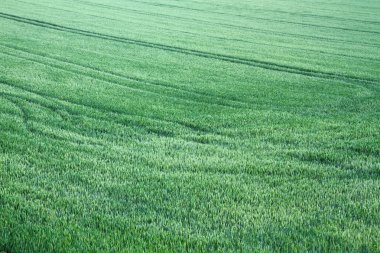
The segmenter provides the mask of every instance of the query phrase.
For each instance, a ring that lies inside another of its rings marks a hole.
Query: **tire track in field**
[[[47,107],[40,104],[37,104],[33,101],[29,99],[24,98],[18,95],[13,94],[4,92],[0,92],[0,96],[4,98],[14,105],[21,113],[21,115],[24,127],[27,132],[33,135],[37,135],[44,136],[57,141],[64,141],[65,143],[69,142],[76,145],[85,144],[89,144],[89,142],[76,139],[74,140],[50,133],[47,133],[41,130],[33,128],[30,124],[30,122],[32,122],[30,115],[27,111],[24,106],[20,105],[16,100],[20,100],[27,103],[35,105],[39,105],[39,106],[54,112],[54,111]],[[91,140],[91,145],[102,146],[101,144],[92,142]],[[74,134],[78,135],[80,135],[74,132],[73,132]],[[50,125],[49,126],[50,128],[54,128]],[[72,131],[65,130],[65,131],[72,132]],[[88,137],[82,136],[86,138]]]
[[[373,9],[380,10],[380,7],[369,6],[361,5],[353,5],[353,4],[338,2],[340,3],[328,2],[319,1],[315,1],[312,3],[320,4],[324,4],[329,6],[333,6],[334,5],[339,7],[340,9],[342,5],[343,6],[347,6],[351,8],[359,8],[368,9],[375,10]]]
[[[160,128],[156,128],[153,122],[165,123],[171,125],[178,125],[189,130],[203,133],[201,127],[187,123],[182,123],[175,121],[171,121],[148,117],[135,114],[120,113],[112,112],[114,114],[121,116],[129,116],[128,121],[131,123],[127,125],[124,121],[111,118],[113,124],[116,124],[126,128],[130,127],[142,129],[148,133],[160,136],[176,138],[188,142],[194,142],[203,145],[226,147],[229,143],[225,141],[221,142],[220,141],[211,143],[199,141],[195,136],[190,136],[182,137],[174,132],[167,131]],[[57,98],[53,96],[46,95],[26,89],[0,79],[0,84],[6,85],[10,87],[19,89],[25,92],[31,93],[44,99],[49,102],[56,101],[60,102],[61,106],[60,110],[63,110],[72,116],[83,117],[87,117],[97,121],[110,122],[110,117],[104,116],[104,118],[100,117],[99,118],[92,116],[97,114],[82,114],[75,111],[73,109],[62,104],[62,102],[77,106],[81,106],[105,113],[109,113],[99,108],[71,102]],[[27,131],[33,134],[40,134],[56,140],[69,141],[72,143],[77,145],[82,144],[90,144],[94,146],[104,147],[106,145],[99,144],[98,140],[104,142],[104,139],[98,137],[88,136],[80,132],[75,131],[66,128],[61,130],[72,133],[88,140],[78,140],[72,141],[69,137],[65,138],[52,133],[45,133],[44,131],[35,129],[28,127]],[[28,98],[18,95],[7,93],[15,98],[31,104],[45,108],[54,113],[57,111],[57,104],[49,105],[45,102],[40,101],[37,99]],[[141,123],[138,118],[143,118],[149,120],[148,124]],[[213,136],[218,137],[228,137],[217,133],[218,132],[213,132]],[[31,121],[29,117],[25,117],[26,124]],[[29,115],[23,107],[23,112],[25,116]],[[106,140],[112,144],[112,137]],[[14,101],[12,102],[18,107],[22,107]],[[49,125],[52,128],[61,129],[56,127]],[[205,132],[205,134],[209,134],[213,131]]]
[[[196,91],[175,86],[171,84],[157,81],[153,81],[131,76],[130,76],[112,71],[106,70],[100,68],[87,65],[83,64],[60,57],[52,56],[45,53],[32,51],[27,49],[16,46],[4,44],[0,42],[0,46],[1,46],[36,56],[42,57],[48,59],[53,60],[72,65],[84,68],[113,76],[124,79],[145,84],[166,88],[178,92],[183,92],[190,95],[194,96],[198,96],[198,100],[190,101],[195,102],[207,103],[213,105],[224,106],[234,108],[246,108],[250,106],[249,102],[244,101],[231,99],[214,95],[204,92]],[[211,102],[207,100],[201,100],[204,99],[217,99],[218,101]],[[68,70],[67,68],[63,70]],[[185,97],[188,98],[188,96]]]
[[[298,153],[292,152],[286,155],[290,157],[290,158],[295,159],[303,163],[309,164],[313,164],[317,166],[333,167],[340,170],[348,172],[354,172],[358,176],[362,177],[365,176],[372,179],[380,177],[380,171],[375,168],[368,168],[364,166],[362,167],[353,165],[352,163],[337,159],[326,157],[325,155],[317,153]]]
[[[244,18],[248,20],[259,20],[266,21],[284,24],[282,23],[299,25],[307,27],[315,27],[327,29],[331,29],[347,31],[356,32],[376,34],[380,34],[380,32],[374,31],[356,29],[340,27],[333,26],[329,26],[313,24],[308,23],[291,21],[274,19],[269,18],[257,17],[248,16],[237,14],[222,12],[206,10],[197,8],[193,8],[175,5],[170,4],[156,3],[149,2],[145,1],[133,0],[128,0],[131,2],[142,3],[147,5],[154,6],[173,8],[200,12],[207,13],[211,13],[221,15],[229,15],[235,17]],[[87,2],[85,1],[77,1],[80,2]]]
[[[167,18],[171,20],[176,19],[193,22],[202,23],[210,25],[215,26],[215,25],[227,28],[236,29],[242,29],[259,33],[274,35],[281,36],[286,36],[294,38],[298,38],[311,39],[320,41],[320,40],[332,42],[336,42],[350,44],[366,46],[371,46],[380,47],[380,43],[361,42],[342,39],[331,38],[312,35],[306,35],[284,32],[282,32],[271,30],[255,28],[247,26],[236,25],[210,21],[180,16],[175,16],[166,14],[149,12],[139,10],[120,7],[116,7],[102,4],[89,3],[86,5],[100,7],[106,9],[119,11],[122,10],[126,10],[131,12],[140,14],[148,16],[154,16]]]
[[[1,78],[0,80],[0,84],[6,85],[13,88],[14,89],[18,89],[24,91],[22,92],[27,92],[33,94],[33,95],[41,97],[44,101],[39,101],[38,99],[29,97],[25,97],[21,95],[12,94],[12,96],[21,100],[23,100],[28,103],[35,104],[41,107],[43,107],[60,116],[61,120],[67,120],[67,116],[62,112],[64,112],[70,115],[70,117],[72,116],[76,116],[80,115],[79,113],[75,113],[72,111],[68,111],[66,106],[64,110],[61,103],[58,107],[57,103],[53,102],[51,97],[45,97],[34,92],[32,92],[16,86],[12,86],[8,83],[2,82]],[[60,102],[64,102],[62,101],[61,101],[58,99]]]
[[[378,59],[370,57],[361,56],[355,55],[348,55],[348,54],[328,52],[320,50],[297,47],[293,47],[281,45],[276,45],[268,43],[265,43],[253,41],[242,39],[229,38],[223,37],[204,34],[185,31],[176,29],[172,29],[159,26],[148,25],[144,24],[144,26],[146,26],[154,28],[158,28],[163,30],[172,31],[185,34],[189,34],[190,36],[199,38],[201,36],[208,38],[216,39],[222,41],[227,41],[247,43],[247,44],[254,45],[273,47],[285,49],[295,50],[296,51],[311,52],[326,55],[337,56],[347,58],[358,59],[368,61],[380,62],[380,58]],[[141,24],[139,23],[133,22],[136,24]],[[123,20],[118,20],[121,21]]]
[[[83,140],[77,139],[73,136],[70,138],[66,138],[54,133],[48,133],[42,130],[31,127],[29,123],[32,121],[27,110],[21,105],[16,101],[18,100],[37,106],[47,109],[54,113],[58,113],[51,108],[36,102],[30,99],[25,98],[14,94],[1,92],[0,96],[4,97],[18,108],[22,113],[23,121],[26,131],[33,135],[38,135],[47,137],[54,140],[60,141],[64,141],[65,143],[69,142],[76,145],[90,144],[94,146],[103,146],[100,141],[90,140],[94,138],[85,136],[70,130],[59,128],[49,125],[48,127],[52,129],[57,129],[72,133],[83,138],[88,140]],[[37,123],[41,125],[46,126],[46,125],[41,123]]]
[[[6,100],[12,104],[20,111],[21,115],[20,114],[23,124],[24,127],[27,132],[30,132],[28,124],[29,119],[28,118],[25,108],[24,108],[15,102],[10,98],[8,97],[12,97],[12,94],[4,92],[0,92],[0,97],[4,98]]]
[[[307,13],[291,12],[289,11],[277,10],[261,9],[264,11],[278,13],[294,15],[297,15],[302,17],[306,17],[321,18],[334,20],[339,21],[343,21],[358,22],[366,24],[380,25],[380,21],[366,20],[357,19],[349,18],[337,17],[326,15]]]
[[[60,98],[51,95],[46,93],[33,90],[34,89],[27,88],[23,85],[18,84],[13,81],[10,81],[0,76],[0,84],[6,85],[10,87],[19,89],[25,92],[31,93],[37,95],[46,99],[48,98],[57,101],[61,103],[65,103],[70,104],[74,106],[85,108],[100,112],[106,114],[112,114],[116,115],[120,117],[131,117],[134,121],[133,117],[144,119],[149,121],[163,122],[163,123],[176,125],[195,132],[200,133],[211,134],[215,135],[218,131],[209,128],[191,124],[187,122],[163,119],[158,117],[140,115],[135,113],[128,113],[122,110],[118,110],[114,108],[107,107],[101,106],[96,106],[89,104],[79,103],[68,99]],[[117,123],[127,126],[124,121],[117,121]],[[88,115],[87,116],[92,118],[96,120],[97,118],[92,117]],[[138,123],[142,127],[147,127]],[[109,120],[108,116],[105,120]]]
[[[57,104],[53,106],[38,100],[29,98],[14,94],[2,92],[0,92],[0,97],[4,97],[17,107],[22,112],[24,125],[25,124],[25,128],[27,128],[28,132],[34,133],[38,130],[28,127],[28,122],[31,121],[25,109],[20,105],[16,102],[6,97],[12,97],[30,104],[44,108],[49,110],[54,113],[59,114],[56,106]],[[76,115],[77,116],[81,116],[88,117],[96,121],[106,121],[92,116],[79,114],[80,113],[75,113],[74,114],[72,110],[69,111],[65,109],[61,108],[58,110],[63,110],[72,116]],[[75,135],[79,135],[84,138],[89,138],[94,139],[94,138],[90,136],[86,136],[81,133],[66,129],[61,129],[63,130],[74,133]],[[52,98],[50,97],[41,96],[36,93],[28,91],[26,92],[28,92],[39,96],[44,99],[48,101],[52,101]],[[8,85],[8,86],[13,88],[15,87],[18,89],[25,91],[27,90],[25,90],[15,86],[13,86],[7,83],[2,83],[4,82],[0,81],[0,84]],[[100,145],[97,143],[91,143],[93,144]],[[50,124],[49,127],[53,128]],[[58,100],[60,99],[54,98]],[[108,121],[105,122],[109,122],[109,119]]]
[[[120,19],[116,19],[108,17],[101,16],[88,13],[84,13],[72,10],[69,10],[61,8],[50,6],[49,6],[42,4],[35,3],[19,0],[14,0],[21,3],[25,3],[34,6],[39,6],[45,8],[47,8],[60,11],[72,13],[89,16],[97,18],[99,18],[107,20],[117,21],[121,21]]]
[[[154,25],[142,24],[146,27],[157,28],[168,31],[186,34],[195,37],[203,36],[204,37],[216,39],[222,41],[226,41],[241,42],[253,45],[267,46],[287,49],[303,51],[308,52],[314,52],[319,54],[323,54],[336,56],[348,58],[358,59],[370,61],[376,61],[380,62],[380,59],[373,58],[360,56],[337,53],[328,52],[320,50],[308,49],[297,47],[292,47],[280,45],[275,45],[268,43],[262,43],[243,39],[229,38],[211,35],[180,30]],[[83,15],[86,15],[102,19],[115,21],[118,22],[122,22],[125,20],[112,18],[96,15],[70,10],[59,8],[48,6],[41,4],[30,3],[25,1],[18,0],[16,1],[26,3],[31,5],[40,6],[47,8]],[[128,21],[129,24],[133,23],[137,25],[141,25],[141,23]]]
[[[66,137],[66,138],[54,133],[47,133],[42,130],[36,129],[29,126],[28,129],[29,132],[36,134],[40,133],[40,134],[56,140],[68,141],[75,144],[90,144],[94,146],[103,146],[101,142],[104,141],[103,139],[95,138],[91,136],[87,136],[82,133],[73,130],[68,128],[62,128],[55,126],[42,124],[37,122],[37,124],[64,131],[76,135],[85,140],[76,139],[75,136],[71,136],[75,141],[71,140],[70,137]],[[8,93],[4,93],[8,96],[12,96],[14,98],[37,107],[40,107],[48,110],[54,114],[58,114],[64,121],[64,116],[58,111],[60,110],[64,111],[71,116],[83,116],[88,117],[96,121],[101,121],[103,120],[94,117],[77,113],[73,113],[73,110],[68,111],[66,107],[63,110],[62,103],[60,108],[58,108],[56,103],[52,104],[52,99],[41,96],[35,93],[29,92],[39,96],[46,101],[44,102],[37,99],[26,97],[19,95]],[[30,117],[26,117],[24,122],[28,122],[32,121]],[[19,107],[23,108],[22,106],[15,101],[12,102]],[[28,114],[24,108],[23,110],[23,114],[27,116]],[[0,80],[0,84],[9,85],[4,83]],[[8,85],[11,87],[15,87]]]
[[[202,100],[199,94],[180,89],[177,89],[165,84],[157,83],[153,83],[142,79],[124,76],[117,73],[112,72],[104,71],[100,69],[84,65],[76,64],[66,60],[61,60],[36,54],[30,53],[27,51],[23,51],[30,54],[41,57],[48,60],[48,59],[58,61],[65,64],[73,65],[93,71],[99,72],[113,77],[115,78],[126,79],[126,80],[170,89],[175,91],[184,92],[194,96],[194,95],[198,95],[198,99],[194,98],[191,99],[187,96],[175,96],[147,89],[145,89],[140,86],[138,87],[126,84],[126,83],[119,80],[108,78],[94,74],[90,74],[79,70],[74,70],[70,68],[66,68],[61,65],[55,64],[50,64],[43,61],[31,58],[25,57],[7,52],[0,52],[0,54],[4,54],[13,57],[29,61],[50,67],[61,70],[77,74],[108,83],[114,85],[129,89],[133,91],[143,92],[172,99],[178,100],[182,100],[189,103],[196,103],[203,104],[211,106],[221,106],[228,107],[232,109],[245,108],[249,108],[249,104],[246,102],[231,100],[222,101],[218,102],[207,100]],[[209,99],[213,99],[224,100],[217,97],[209,96],[208,100]],[[232,102],[229,104],[225,102]],[[240,104],[239,106],[236,104]]]
[[[310,17],[325,18],[342,21],[346,21],[361,22],[369,24],[380,24],[380,21],[363,20],[359,19],[345,18],[325,15],[309,13],[292,12],[276,9],[271,9],[254,6],[254,8],[250,8],[251,11],[255,11],[257,10],[259,11],[270,12],[288,14],[293,15],[297,15],[305,17]],[[313,7],[312,9],[314,10],[318,10],[343,13],[356,14],[362,14],[366,15],[370,14],[374,14],[375,13],[361,12],[354,11],[340,10],[333,10],[329,9],[317,8]],[[218,6],[224,8],[228,8],[232,5],[228,4],[212,3],[212,7]],[[203,2],[187,0],[186,2],[189,2],[197,4],[205,4],[210,6],[210,4]],[[180,0],[175,0],[173,1],[182,3],[182,1]]]
[[[314,52],[319,54],[323,54],[336,56],[348,58],[358,59],[370,61],[376,61],[380,62],[380,59],[373,58],[360,56],[337,53],[328,52],[320,50],[309,49],[297,47],[291,47],[280,45],[275,45],[267,43],[263,43],[247,40],[241,39],[229,38],[198,33],[169,28],[155,25],[151,25],[143,24],[145,26],[154,28],[158,28],[163,30],[172,31],[185,34],[188,34],[195,37],[201,36],[209,38],[217,39],[222,41],[226,41],[241,42],[254,45],[259,45],[266,46],[296,50],[308,52]],[[87,15],[95,17],[102,19],[110,20],[120,22],[124,21],[121,19],[117,19],[101,16],[84,13],[71,10],[68,10],[60,8],[55,8],[48,6],[26,2],[19,0],[17,1],[27,3],[33,5],[43,6],[46,8],[50,8],[78,14],[83,15]],[[129,23],[133,23],[139,25],[142,23],[128,21]]]
[[[123,83],[115,82],[115,80],[112,80],[104,78],[100,76],[88,74],[83,72],[65,68],[63,66],[59,65],[46,63],[46,62],[34,59],[21,56],[7,52],[0,52],[0,54],[4,54],[10,56],[20,59],[29,61],[49,67],[73,73],[91,78],[100,81],[126,88],[132,91],[139,92],[144,92],[158,96],[162,96],[175,99],[182,100],[189,102],[193,102],[195,101],[183,99],[178,97],[169,96],[158,92],[132,87],[127,85]],[[198,102],[201,103],[203,102]]]
[[[326,15],[316,14],[311,13],[293,12],[283,10],[275,9],[271,9],[254,6],[256,8],[252,8],[249,10],[256,11],[271,12],[302,16],[303,17],[309,17],[324,18],[341,21],[348,21],[359,22],[369,24],[380,24],[380,21],[367,20],[348,18],[338,17]],[[362,14],[366,15],[371,14],[373,15],[375,13],[362,12],[342,10],[333,10],[329,9],[317,8],[313,7],[314,10],[318,10],[336,12],[342,13],[357,14]],[[16,1],[34,5],[46,6],[47,7],[59,10],[60,8],[53,7],[29,2],[20,0],[14,0]],[[212,7],[218,6],[224,8],[229,8],[230,5],[228,5],[217,3],[212,3]],[[81,1],[75,1],[77,2],[81,2],[85,4],[92,5],[103,5],[100,3],[89,2],[83,0]],[[187,2],[191,2],[197,4],[202,4],[211,5],[205,2],[191,1],[187,0]],[[231,13],[222,13],[228,15],[235,15],[237,14]],[[115,5],[115,9],[119,9],[124,7],[116,7]],[[176,2],[180,2],[182,1],[174,0]],[[203,11],[207,11],[208,10],[200,9]],[[184,6],[180,6],[176,5],[181,8]],[[251,16],[244,16],[245,17],[253,17]],[[128,10],[127,8],[124,9]],[[109,6],[111,5],[106,5]],[[189,7],[184,7],[187,8]]]
[[[172,52],[178,53],[186,55],[196,56],[208,59],[218,60],[230,63],[238,64],[286,73],[293,74],[303,75],[303,76],[336,80],[351,82],[357,82],[371,84],[378,84],[380,81],[375,79],[365,78],[336,73],[319,71],[298,67],[290,66],[257,60],[243,58],[197,50],[178,47],[134,39],[115,36],[78,29],[60,25],[38,20],[26,18],[0,12],[0,17],[15,21],[49,29],[77,34],[89,37],[96,38],[128,44],[130,44]]]

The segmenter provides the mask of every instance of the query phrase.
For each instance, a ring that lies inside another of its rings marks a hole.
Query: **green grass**
[[[1,0],[0,7],[0,251],[13,252],[320,252],[380,252],[380,2],[372,0],[354,1],[207,0],[79,0]]]

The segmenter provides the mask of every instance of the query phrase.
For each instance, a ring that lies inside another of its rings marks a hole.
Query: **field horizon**
[[[19,252],[380,252],[380,1],[303,1],[161,0],[1,0],[0,9],[0,252],[12,253]]]

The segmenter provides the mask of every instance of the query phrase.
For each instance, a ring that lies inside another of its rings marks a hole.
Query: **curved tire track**
[[[215,22],[181,16],[177,16],[159,13],[148,12],[139,10],[121,7],[117,7],[103,4],[86,2],[88,6],[100,7],[104,9],[115,10],[119,11],[124,10],[135,13],[148,16],[154,16],[172,19],[177,19],[187,21],[207,24],[212,26],[216,26],[215,25],[233,29],[242,29],[259,33],[274,35],[300,38],[309,39],[320,40],[334,42],[344,43],[357,45],[370,46],[376,46],[376,47],[380,46],[380,43],[361,42],[349,40],[324,37],[312,35],[305,35],[293,33],[276,31],[264,29],[255,28],[247,26],[238,25]],[[82,3],[85,1],[81,1]]]
[[[23,91],[37,95],[46,99],[47,98],[63,103],[69,104],[71,105],[88,109],[106,114],[113,114],[122,117],[129,117],[133,118],[134,117],[144,119],[151,121],[161,122],[169,124],[177,125],[190,130],[197,132],[209,134],[215,134],[215,130],[200,126],[195,126],[186,122],[172,120],[168,120],[157,117],[147,116],[141,115],[134,113],[128,113],[122,110],[118,110],[114,108],[112,108],[101,106],[95,106],[88,104],[84,104],[80,103],[67,99],[60,98],[47,94],[43,92],[39,92],[29,88],[27,88],[23,85],[18,84],[12,81],[7,80],[0,76],[0,84],[19,89]],[[125,125],[125,121],[115,121],[120,124]],[[69,112],[73,114],[75,112],[70,110]],[[88,115],[85,115],[92,118],[97,119]],[[134,122],[139,122],[136,118]],[[144,127],[141,123],[139,126]],[[110,120],[107,117],[106,120]],[[75,113],[79,116],[80,114]]]
[[[183,88],[177,87],[173,85],[166,83],[155,81],[148,80],[119,73],[112,71],[106,70],[96,67],[86,65],[71,61],[65,58],[56,57],[43,53],[38,53],[22,48],[16,46],[12,46],[0,43],[0,45],[17,51],[22,52],[50,60],[58,61],[62,63],[72,65],[94,71],[131,81],[149,85],[156,86],[169,89],[177,92],[181,92],[190,95],[195,96],[191,101],[188,96],[182,97],[178,97],[168,96],[171,98],[182,99],[186,101],[200,103],[205,103],[211,105],[222,106],[234,108],[245,108],[249,106],[248,102],[221,97],[210,94],[203,92],[195,91]],[[68,71],[79,74],[78,72],[60,66],[59,69]],[[103,81],[110,82],[107,80],[99,79],[98,76],[90,75],[86,76],[97,79]],[[138,88],[139,90],[149,92],[153,92],[149,89]],[[20,58],[20,56],[2,52],[5,54],[10,54],[11,56]],[[158,92],[154,92],[155,94],[166,96],[166,95]],[[35,61],[41,64],[48,65],[42,61]],[[49,66],[53,67],[58,68],[58,65],[49,65]],[[213,102],[210,102],[210,99],[213,99]],[[135,89],[135,86],[130,88]],[[33,60],[28,58],[27,60]],[[128,85],[122,85],[128,87]]]
[[[368,61],[376,61],[380,62],[380,59],[368,57],[338,53],[326,52],[326,51],[296,47],[291,47],[280,45],[275,45],[267,43],[262,43],[254,41],[243,39],[230,38],[198,33],[176,29],[154,25],[150,25],[144,24],[144,26],[153,28],[157,29],[157,28],[168,31],[173,32],[173,31],[177,33],[188,34],[189,36],[196,37],[202,36],[205,37],[215,39],[222,41],[227,41],[240,42],[249,44],[254,45],[267,46],[287,49],[308,52],[312,52],[320,54],[330,55],[348,58],[365,60]],[[48,6],[41,4],[31,3],[20,0],[16,1],[29,4],[35,6],[43,6],[43,7],[76,14],[89,16],[101,19],[110,20],[118,22],[122,22],[122,19],[111,18],[103,16],[89,14],[76,11],[72,10],[68,10],[60,8]],[[141,25],[141,23],[128,21],[131,24]]]
[[[96,71],[108,75],[108,77],[96,75],[96,74],[84,72],[76,69],[66,68],[62,66],[57,64],[47,63],[43,61],[18,55],[7,52],[0,52],[0,54],[4,54],[13,57],[29,61],[46,66],[57,69],[84,76],[110,84],[120,86],[120,87],[129,89],[132,91],[143,92],[148,94],[152,94],[156,96],[166,97],[170,99],[180,100],[184,101],[188,103],[195,103],[207,105],[212,106],[222,106],[234,109],[241,108],[248,108],[249,103],[235,101],[229,104],[225,101],[217,102],[208,100],[193,98],[190,99],[188,96],[176,96],[163,93],[126,84],[125,82],[119,80],[115,80],[115,78],[124,79],[130,81],[148,84],[163,87],[174,89],[169,86],[165,86],[157,84],[153,84],[146,82],[141,79],[137,79],[131,78],[116,74],[114,74],[94,68],[68,62],[70,61],[62,61],[60,62],[64,63],[87,69],[87,71]],[[60,61],[52,58],[41,56],[39,56],[51,60]],[[183,90],[177,89],[179,91],[184,92]],[[237,105],[238,102],[241,105]],[[190,92],[185,92],[190,94]]]
[[[26,18],[0,12],[0,17],[18,22],[24,23],[49,29],[77,34],[89,37],[102,39],[126,44],[130,44],[172,52],[199,57],[227,62],[276,71],[285,73],[303,75],[303,76],[336,80],[345,81],[351,81],[365,83],[376,84],[380,83],[380,81],[378,80],[367,78],[362,78],[354,76],[335,73],[318,71],[299,67],[290,66],[257,60],[243,58],[197,50],[184,48],[134,39],[104,34],[60,25],[34,19]]]
[[[260,17],[255,17],[229,13],[214,11],[207,10],[196,8],[192,8],[181,6],[169,4],[155,3],[145,1],[133,0],[128,0],[132,2],[142,3],[147,5],[163,7],[174,8],[188,10],[201,12],[206,13],[211,13],[221,15],[229,15],[235,17],[244,18],[248,20],[260,20],[278,23],[283,24],[281,23],[299,25],[307,27],[315,27],[327,29],[331,29],[347,31],[356,32],[375,34],[380,34],[380,32],[375,31],[355,29],[342,27],[330,26],[320,25],[301,22],[297,22],[284,20],[273,19]],[[81,2],[86,2],[84,1],[78,1]]]

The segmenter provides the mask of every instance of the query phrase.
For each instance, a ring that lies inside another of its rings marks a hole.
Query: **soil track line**
[[[304,68],[284,65],[258,60],[248,59],[226,55],[179,47],[139,40],[129,38],[121,37],[83,30],[60,25],[39,20],[22,17],[0,12],[0,17],[18,22],[24,23],[49,29],[83,35],[89,37],[98,38],[106,40],[152,48],[189,55],[212,59],[249,66],[286,73],[303,75],[304,76],[336,80],[345,81],[350,81],[373,84],[379,84],[380,80],[373,79],[335,73],[318,71]]]
[[[175,8],[180,9],[200,12],[207,13],[211,13],[221,15],[228,15],[230,16],[242,18],[250,20],[260,20],[278,23],[282,24],[282,23],[299,25],[304,26],[315,27],[327,29],[333,29],[346,31],[366,33],[376,34],[380,34],[380,32],[376,31],[365,30],[348,28],[343,27],[331,26],[312,24],[308,23],[291,21],[275,19],[249,16],[237,14],[214,11],[207,10],[196,8],[192,8],[181,6],[169,4],[155,3],[145,1],[135,0],[130,0],[131,2],[142,3],[148,5],[162,7]],[[82,2],[86,2],[84,1],[79,1]]]

